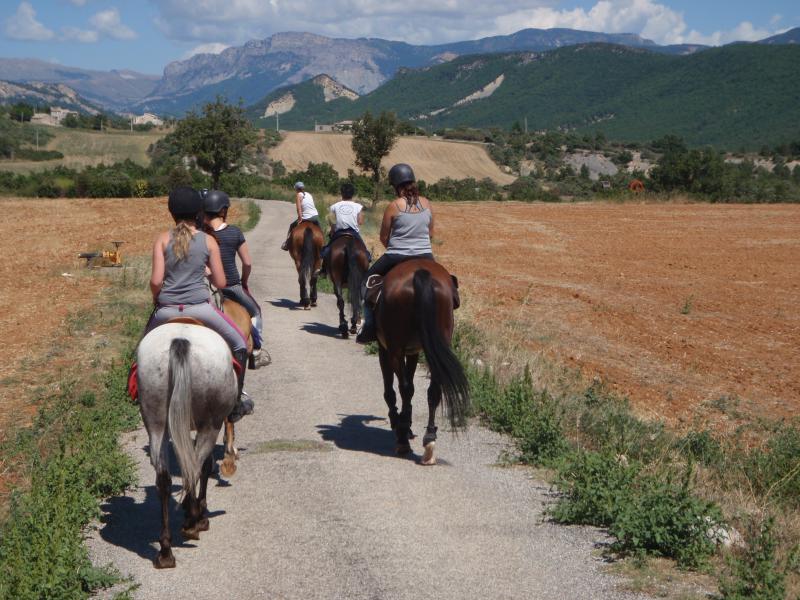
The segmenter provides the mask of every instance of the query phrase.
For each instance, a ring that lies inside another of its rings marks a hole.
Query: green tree
[[[241,158],[246,146],[255,142],[256,136],[241,104],[235,106],[218,96],[215,102],[204,104],[201,116],[193,111],[189,112],[183,120],[178,122],[175,132],[175,139],[181,150],[186,154],[194,157],[198,166],[211,174],[213,189],[218,186],[221,173],[235,171],[236,164]]]
[[[368,110],[362,117],[354,122],[353,129],[352,148],[355,154],[355,164],[364,171],[371,173],[374,186],[373,204],[380,199],[382,170],[381,165],[382,159],[389,154],[397,139],[397,119],[394,113],[385,111],[375,118]]]

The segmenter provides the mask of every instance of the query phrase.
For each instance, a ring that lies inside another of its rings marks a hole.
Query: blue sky
[[[37,58],[67,65],[101,70],[126,68],[159,75],[166,64],[200,51],[218,52],[227,47],[283,31],[305,31],[336,37],[378,37],[420,44],[431,44],[510,33],[526,27],[560,27],[609,32],[633,32],[662,44],[691,42],[717,45],[737,40],[756,40],[800,25],[800,4],[797,0],[723,1],[681,0],[507,0],[494,4],[485,0],[2,0],[0,11],[0,57]]]

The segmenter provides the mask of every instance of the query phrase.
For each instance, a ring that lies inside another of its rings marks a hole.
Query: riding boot
[[[356,338],[356,342],[360,344],[365,344],[377,341],[376,332],[376,328],[374,316],[374,310],[366,303],[363,308],[364,312],[364,319],[361,330],[359,332]]]
[[[242,366],[237,375],[238,390],[237,401],[233,409],[228,418],[233,423],[239,421],[243,416],[252,414],[254,406],[252,401],[249,397],[243,393],[243,383],[246,369],[247,353],[246,348],[233,353],[234,358]]]
[[[290,239],[288,236],[281,246],[281,249],[285,251],[288,251],[289,249],[289,243]]]

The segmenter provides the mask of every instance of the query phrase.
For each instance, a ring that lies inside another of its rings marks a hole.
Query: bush
[[[542,189],[537,181],[531,177],[520,177],[509,186],[509,197],[511,200],[532,201],[559,202],[560,198],[551,192]]]
[[[458,180],[447,178],[443,178],[435,183],[426,185],[425,192],[431,199],[441,201],[467,201],[501,199],[500,188],[495,182],[488,178],[479,181],[473,178],[469,178]]]

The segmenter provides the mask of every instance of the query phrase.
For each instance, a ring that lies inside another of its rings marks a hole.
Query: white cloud
[[[694,43],[720,44],[737,39],[750,40],[774,34],[744,21],[732,30],[704,34],[689,28],[683,14],[656,0],[599,0],[590,8],[559,8],[560,0],[505,0],[502,4],[480,0],[284,0],[150,0],[160,11],[155,23],[169,38],[187,41],[225,40],[238,45],[250,39],[259,39],[281,31],[306,31],[334,37],[378,37],[418,44],[434,44],[511,33],[530,27],[542,29],[560,27],[611,33],[635,33],[661,44]]]
[[[183,59],[187,59],[198,54],[218,54],[231,46],[220,43],[205,43],[197,46],[187,52],[183,55]]]
[[[138,37],[135,31],[122,23],[118,9],[112,8],[97,13],[90,18],[90,23],[99,33],[118,40],[131,40]]]
[[[6,37],[16,40],[37,41],[51,40],[55,35],[53,31],[49,29],[36,19],[36,13],[32,5],[28,1],[23,1],[19,5],[15,14],[6,19],[4,29]]]
[[[93,43],[99,41],[99,36],[98,32],[91,30],[85,30],[74,27],[63,27],[61,39],[65,41],[76,41],[84,43]]]

